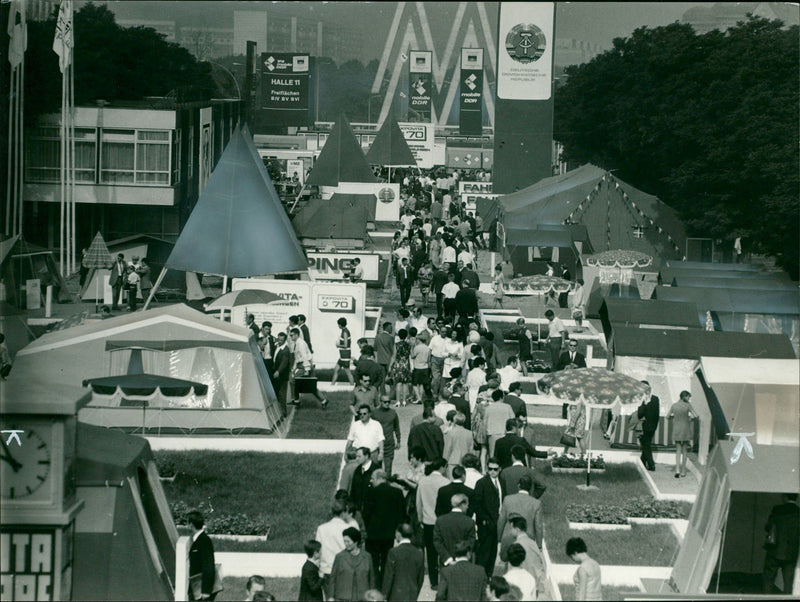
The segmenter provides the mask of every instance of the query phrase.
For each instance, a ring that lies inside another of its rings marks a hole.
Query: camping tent
[[[5,337],[5,343],[13,360],[18,350],[24,347],[35,338],[27,324],[27,320],[25,312],[16,308],[4,301],[0,301],[0,331]]]
[[[142,438],[79,422],[77,432],[77,463],[75,473],[78,499],[85,501],[76,518],[72,600],[173,600],[175,578],[175,547],[178,535],[159,477],[148,442]]]
[[[363,152],[345,115],[341,114],[327,140],[306,181],[304,186],[319,186],[336,187],[343,182],[354,182],[377,183],[377,179],[374,175],[364,156]]]
[[[547,272],[548,262],[565,264],[573,275],[577,276],[580,265],[580,253],[591,252],[586,227],[574,224],[566,226],[543,225],[537,228],[519,228],[510,226],[506,228],[506,244],[507,256],[514,268],[514,274],[528,275],[543,274]]]
[[[109,395],[95,390],[91,404],[81,410],[80,419],[88,423],[118,428],[133,432],[178,433],[271,433],[282,416],[259,350],[250,330],[218,320],[183,305],[172,305],[94,322],[44,335],[18,352],[11,376],[5,384],[12,390],[32,378],[44,386],[56,389],[65,385],[80,386],[84,380],[141,373],[184,380],[208,386],[207,393],[169,396],[160,388],[138,395],[129,394],[121,387]]]
[[[653,300],[606,298],[602,303],[599,313],[606,339],[610,346],[613,329],[622,326],[635,326],[639,328],[648,328],[659,327],[683,330],[691,328],[700,328],[701,324],[698,318],[696,306],[691,303],[658,301]]]
[[[43,299],[48,285],[53,285],[54,291],[54,300],[67,301],[70,297],[66,282],[59,272],[55,257],[51,251],[18,238],[14,244],[8,250],[8,244],[4,244],[4,250],[5,256],[0,264],[0,278],[5,288],[7,301],[21,309],[25,304],[25,288],[27,279],[39,279],[41,294]]]
[[[731,432],[753,432],[757,443],[764,445],[800,445],[800,387],[800,367],[795,359],[765,359],[755,358],[745,359],[710,357],[702,357],[697,374],[704,389],[716,431],[721,437]]]
[[[587,164],[564,174],[544,179],[526,188],[498,198],[504,214],[503,221],[506,228],[533,228],[548,225],[583,224],[587,228],[589,241],[596,252],[611,249],[629,249],[639,251],[656,258],[682,256],[686,237],[683,226],[675,211],[656,198],[618,180],[610,173],[591,164]]]
[[[706,356],[741,358],[755,357],[777,359],[794,359],[795,354],[786,335],[755,334],[716,332],[699,329],[677,330],[660,328],[644,329],[628,326],[615,327],[612,344],[609,349],[609,367],[635,378],[649,381],[655,395],[661,399],[661,421],[654,440],[656,445],[671,445],[670,424],[663,418],[672,403],[677,400],[682,390],[690,391],[696,399],[702,393],[702,389],[694,377],[701,357]],[[700,416],[700,426],[696,432],[702,464],[708,446],[711,417],[710,411],[701,404],[696,404],[695,408]],[[636,446],[636,441],[632,432],[627,429],[625,417],[621,416],[612,442],[613,446]]]
[[[678,591],[682,594],[695,595],[707,593],[761,593],[765,532],[764,527],[772,507],[781,502],[780,493],[800,491],[800,458],[797,447],[753,444],[753,459],[743,454],[735,464],[731,460],[736,441],[720,440],[712,452],[700,486],[700,491],[690,513],[687,529],[675,558],[670,579],[661,585],[662,592]],[[794,589],[795,596],[800,592]]]
[[[369,164],[394,167],[415,167],[417,163],[394,116],[389,115],[382,124],[366,156],[366,160]]]

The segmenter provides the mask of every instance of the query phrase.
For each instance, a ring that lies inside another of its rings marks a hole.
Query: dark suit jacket
[[[469,288],[462,288],[456,295],[455,299],[456,311],[461,315],[471,316],[477,314],[479,310],[477,297],[475,289]]]
[[[396,283],[399,288],[411,288],[413,281],[413,270],[410,264],[405,268],[405,272],[401,265],[398,265],[396,275]]]
[[[425,451],[425,461],[431,461],[437,458],[442,457],[444,449],[444,438],[441,428],[430,422],[425,421],[412,427],[407,442],[409,452],[416,446],[421,446]]]
[[[471,414],[469,402],[463,395],[452,395],[449,401],[455,406],[457,410],[465,415],[465,421],[464,428],[471,430]],[[448,379],[449,375],[447,375]]]
[[[298,600],[301,601],[323,601],[322,586],[322,579],[319,574],[319,567],[308,559],[303,566],[301,574],[300,590]]]
[[[460,601],[481,601],[486,600],[486,594],[487,576],[484,568],[465,560],[461,560],[440,570],[438,588],[436,594],[436,600]]]
[[[465,268],[461,272],[461,281],[468,280],[470,288],[474,289],[478,289],[480,285],[480,279],[478,274],[474,270],[470,270]]]
[[[437,495],[435,513],[437,517],[450,513],[452,510],[451,499],[453,495],[461,493],[467,495],[469,502],[467,513],[470,517],[474,515],[473,501],[474,493],[473,489],[460,482],[453,482],[440,488]]]
[[[400,489],[391,485],[386,481],[377,486],[366,489],[362,513],[366,526],[366,539],[393,541],[397,526],[405,520],[405,500]]]
[[[564,352],[559,357],[557,369],[561,370],[565,369],[568,365],[572,364],[579,368],[583,368],[587,367],[584,355],[579,352],[575,352],[575,358],[571,360],[569,352]]]
[[[500,500],[498,496],[498,492],[491,480],[487,475],[477,481],[473,500],[474,504],[476,519],[478,525],[487,525],[493,528],[497,523],[500,510]],[[501,481],[501,491],[503,489]]]
[[[362,357],[356,362],[354,378],[357,383],[359,382],[362,375],[369,375],[372,386],[378,386],[383,381],[384,371],[382,367],[374,360]]]
[[[546,485],[538,478],[534,469],[526,466],[513,465],[502,469],[499,479],[503,488],[505,497],[519,492],[519,482],[522,476],[526,474],[530,475],[533,480],[534,497],[539,499],[546,489]]]
[[[467,515],[459,511],[453,511],[438,518],[434,526],[433,538],[433,542],[438,554],[440,564],[445,563],[443,562],[454,555],[454,547],[458,542],[465,541],[470,541],[474,547],[476,539],[476,526],[474,521]]]
[[[289,379],[291,370],[291,353],[288,347],[284,345],[284,348],[277,352],[275,356],[273,370],[278,372],[278,378],[282,381]]]
[[[360,511],[362,509],[366,497],[366,493],[370,486],[371,474],[379,468],[373,460],[366,471],[363,470],[363,466],[359,466],[354,472],[351,485],[350,496],[351,500]]]
[[[649,402],[641,404],[637,411],[637,415],[642,421],[642,430],[648,432],[653,432],[657,429],[659,422],[660,403],[658,397],[652,394]]]
[[[311,353],[313,353],[313,349],[310,336],[310,332],[308,327],[305,323],[299,327],[303,338],[307,344]]]
[[[112,266],[109,281],[110,286],[114,287],[117,286],[122,286],[126,281],[126,265],[123,260],[122,265],[116,260]]]
[[[203,594],[212,594],[215,577],[215,567],[213,543],[204,530],[191,545],[189,553],[189,577],[202,574],[202,581],[201,590]]]
[[[382,590],[387,601],[400,601],[417,600],[424,580],[424,560],[422,551],[409,543],[402,543],[389,550],[384,570],[383,585]]]
[[[542,452],[536,452],[524,438],[518,435],[511,433],[507,433],[496,441],[495,448],[495,456],[500,465],[501,469],[510,466],[513,462],[511,451],[514,446],[519,446],[526,450],[526,456],[531,455],[537,457],[541,457]],[[543,457],[547,457],[546,452]]]
[[[510,393],[504,396],[503,402],[511,406],[514,412],[515,416],[527,416],[527,408],[525,402],[521,398],[514,394]]]
[[[798,549],[800,545],[800,533],[799,529],[800,515],[800,510],[797,503],[788,502],[772,507],[766,527],[767,532],[774,526],[775,530],[775,546],[767,549],[767,554],[776,559],[791,562],[796,562],[798,557]]]

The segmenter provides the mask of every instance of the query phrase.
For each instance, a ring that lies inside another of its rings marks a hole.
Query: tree
[[[109,101],[122,100],[138,100],[148,96],[165,96],[172,93],[180,100],[198,100],[211,98],[215,87],[209,64],[199,64],[187,50],[176,44],[165,41],[165,36],[145,27],[123,28],[117,25],[113,13],[104,5],[96,5],[90,2],[76,12],[74,18],[75,46],[73,55],[75,74],[75,100],[77,105],[88,104],[100,99]],[[26,117],[59,110],[61,78],[57,56],[52,49],[55,19],[29,23],[29,42],[26,57]]]
[[[725,32],[714,31],[698,36],[689,25],[676,23],[665,27],[636,29],[629,38],[614,39],[613,48],[584,65],[567,67],[567,82],[555,91],[555,136],[564,146],[566,159],[580,163],[591,162],[607,169],[616,169],[620,178],[659,197],[680,212],[691,234],[729,241],[739,235],[750,240],[754,250],[772,255],[796,278],[798,269],[798,99],[798,26],[783,28],[781,22],[751,17]]]

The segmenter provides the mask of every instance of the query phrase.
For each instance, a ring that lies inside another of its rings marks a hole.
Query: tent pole
[[[142,312],[143,311],[147,310],[151,301],[155,295],[160,286],[165,275],[167,271],[167,267],[165,265],[162,269],[156,282],[150,291],[149,295],[142,308]]]
[[[227,289],[227,285],[228,279],[227,275],[224,275],[223,277],[222,292],[223,296],[226,293]]]
[[[289,210],[289,214],[293,213],[294,210],[302,195],[305,190],[305,184],[303,184],[300,191],[297,196],[297,197]]]

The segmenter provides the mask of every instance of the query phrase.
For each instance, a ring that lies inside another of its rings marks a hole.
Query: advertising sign
[[[301,184],[304,184],[305,176],[305,172],[304,161],[301,159],[287,159],[287,177],[292,178],[296,173]]]
[[[514,100],[548,100],[551,96],[551,89],[554,35],[554,2],[502,2],[500,8],[497,89],[498,98]]]
[[[429,51],[409,51],[409,106],[424,117],[429,118],[431,113],[432,73],[432,53]]]
[[[363,282],[379,282],[379,269],[380,255],[367,253],[328,253],[308,251],[307,256],[310,275],[318,280],[335,280],[342,281],[345,274],[349,274],[353,264],[353,259],[358,257],[361,261],[360,265],[363,270]]]
[[[346,194],[374,194],[377,198],[375,218],[375,222],[388,221],[399,221],[399,204],[400,187],[399,183],[349,183],[345,182],[334,188],[329,188],[323,191],[323,199],[329,190],[332,194],[336,192]]]
[[[430,169],[435,165],[434,158],[434,126],[431,124],[409,123],[404,122],[398,124],[415,159],[418,167],[425,169]]]
[[[38,279],[30,279],[26,281],[25,291],[26,295],[26,307],[28,310],[39,309],[41,306],[41,287],[40,289],[41,281]]]
[[[265,290],[278,294],[284,301],[233,308],[231,318],[233,324],[244,326],[246,322],[246,313],[253,313],[257,325],[266,320],[273,322],[272,335],[287,329],[290,315],[305,314],[310,333],[315,366],[322,368],[331,368],[340,357],[335,342],[339,335],[337,320],[341,317],[346,318],[353,343],[353,351],[357,353],[356,340],[364,336],[366,285],[362,283],[296,281],[257,278],[237,279],[232,280],[232,290],[253,289]]]
[[[3,527],[3,531],[0,535],[0,547],[3,551],[2,556],[2,600],[52,600],[55,588],[55,532],[51,529],[39,529],[31,527],[11,528]]]
[[[487,194],[491,194],[493,191],[492,186],[492,182],[481,182],[459,181],[458,191],[460,196],[469,195],[478,195],[483,196]]]
[[[459,130],[461,135],[478,135],[482,134],[483,78],[483,49],[469,48],[462,48],[461,68]]]
[[[262,89],[261,106],[263,119],[274,125],[283,125],[304,126],[308,124],[310,58],[308,54],[278,53],[262,53],[261,58]]]

